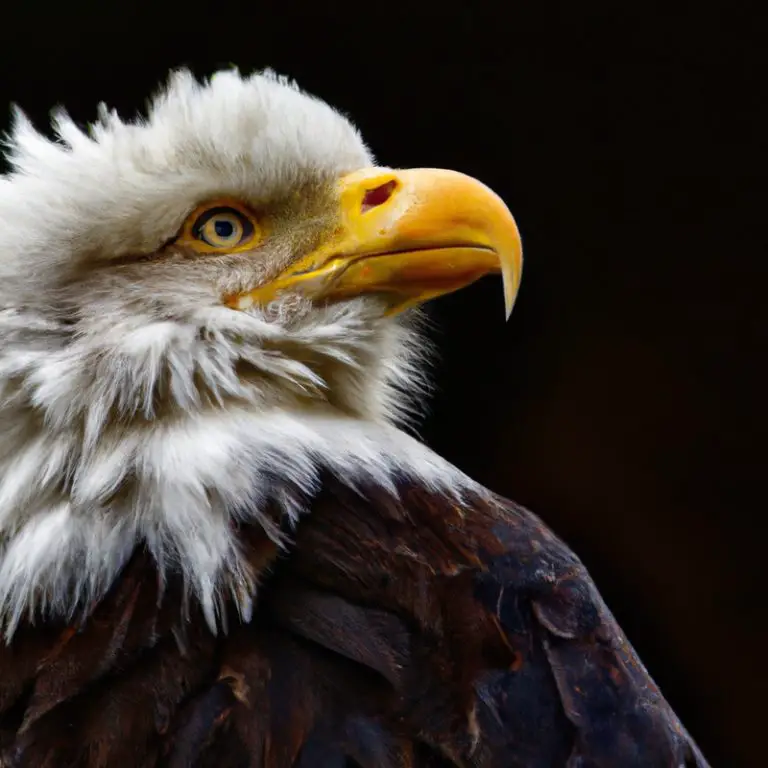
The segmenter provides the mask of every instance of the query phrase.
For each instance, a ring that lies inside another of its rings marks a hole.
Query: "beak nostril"
[[[362,214],[373,208],[382,205],[390,199],[398,185],[396,180],[393,179],[366,191],[362,201]]]

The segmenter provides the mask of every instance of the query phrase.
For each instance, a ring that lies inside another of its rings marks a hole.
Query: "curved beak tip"
[[[503,260],[501,264],[501,272],[504,296],[505,314],[505,320],[508,321],[511,315],[517,299],[520,282],[519,266],[518,268],[512,260]]]

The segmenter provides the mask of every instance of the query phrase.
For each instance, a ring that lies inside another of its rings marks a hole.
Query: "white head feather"
[[[104,592],[137,543],[146,542],[162,569],[179,564],[213,627],[221,591],[243,582],[251,588],[237,591],[245,614],[255,584],[240,561],[231,522],[238,517],[261,522],[271,535],[279,536],[264,513],[271,476],[285,481],[276,500],[294,522],[324,466],[352,483],[364,476],[386,486],[398,470],[454,491],[469,482],[461,474],[392,425],[403,416],[422,382],[418,364],[425,348],[407,320],[385,317],[377,300],[368,297],[321,308],[295,298],[243,312],[224,307],[221,295],[266,281],[322,234],[333,183],[339,176],[373,163],[355,128],[335,110],[270,72],[248,77],[227,70],[201,85],[187,72],[178,72],[150,107],[146,121],[125,122],[102,106],[99,121],[85,133],[61,112],[54,119],[57,141],[45,139],[18,111],[8,147],[12,172],[0,181],[0,630],[10,636],[24,613],[70,614]],[[256,254],[193,260],[163,249],[198,203],[224,195],[282,211],[287,230]]]

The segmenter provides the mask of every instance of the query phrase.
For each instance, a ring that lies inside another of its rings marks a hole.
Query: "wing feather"
[[[162,584],[147,552],[139,548],[108,595],[76,624],[22,625],[11,646],[0,648],[0,767],[213,766],[220,768],[451,768],[703,766],[708,765],[631,648],[577,557],[533,515],[510,502],[481,493],[467,493],[462,503],[402,478],[397,496],[382,488],[351,489],[327,477],[309,515],[301,520],[290,555],[281,557],[257,530],[241,529],[241,545],[262,583],[252,621],[243,623],[232,606],[228,633],[212,636],[197,605],[184,614],[180,577]]]

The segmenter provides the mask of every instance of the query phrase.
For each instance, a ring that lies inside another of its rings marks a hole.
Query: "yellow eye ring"
[[[224,254],[253,249],[261,239],[261,230],[254,214],[238,202],[227,200],[219,200],[200,206],[187,218],[176,242],[200,253],[217,253]]]

